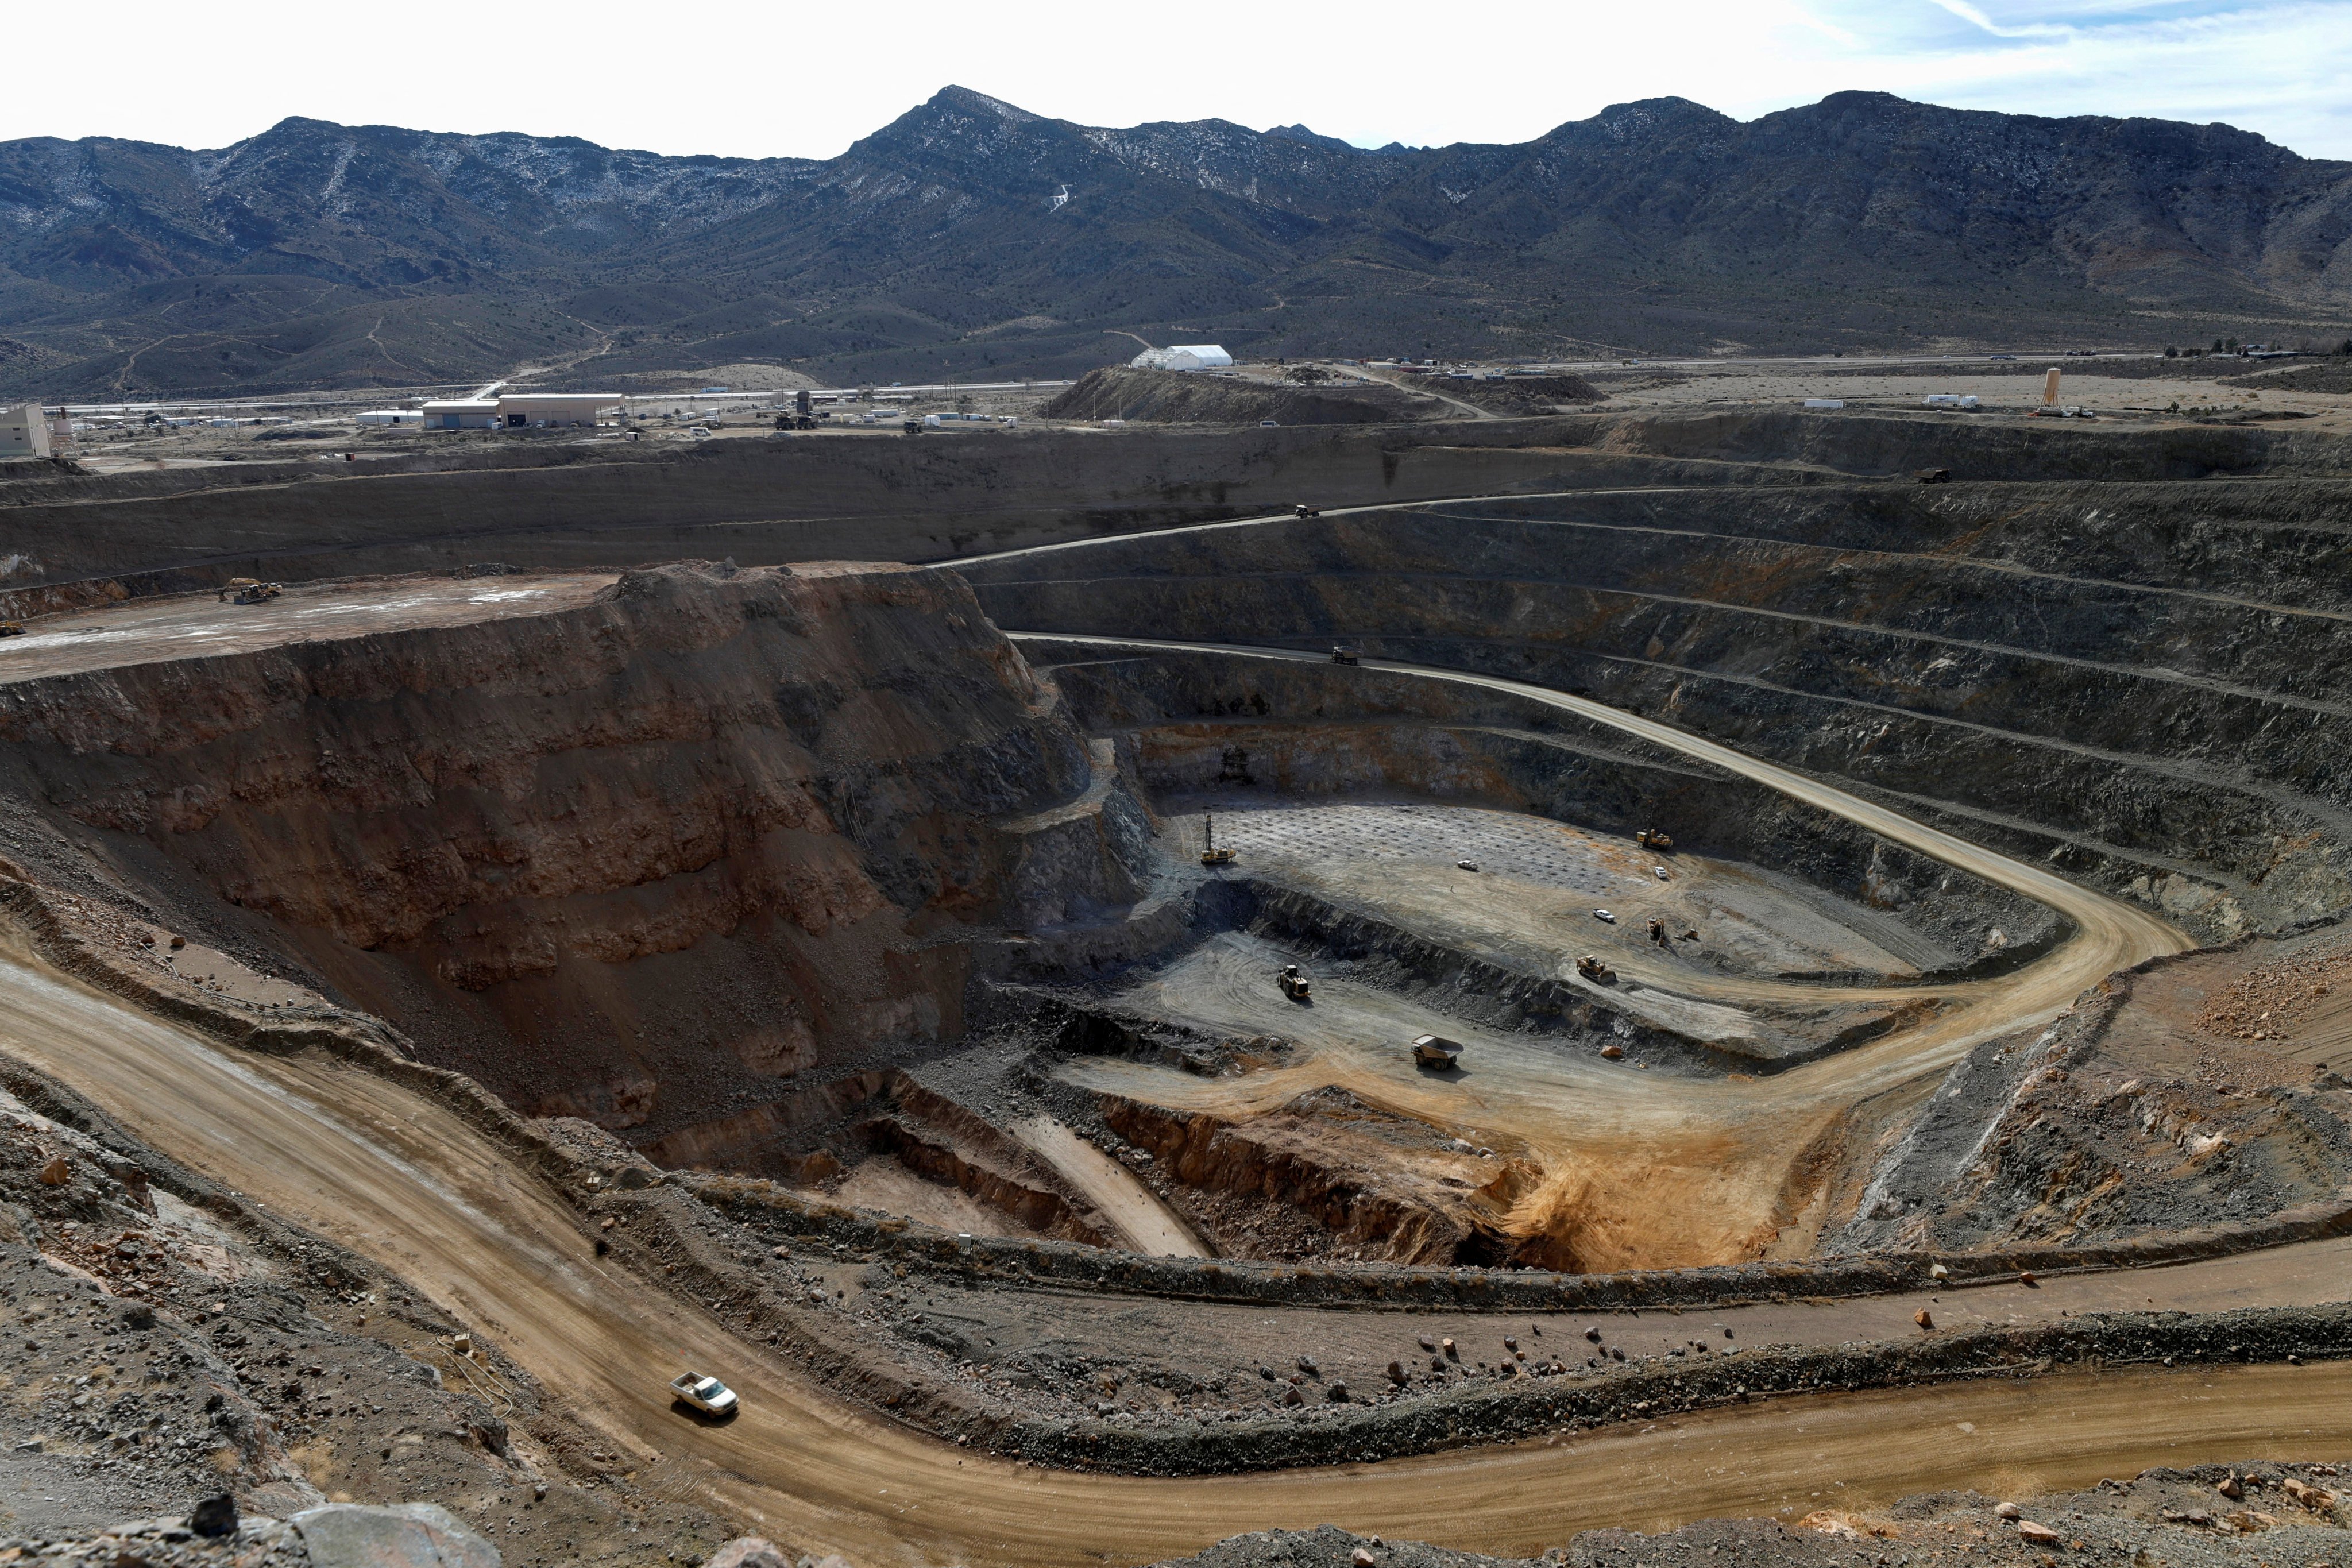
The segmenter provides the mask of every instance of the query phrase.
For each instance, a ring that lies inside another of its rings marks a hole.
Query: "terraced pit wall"
[[[2352,645],[2352,481],[2312,479],[2156,484],[1849,485],[1579,495],[1552,500],[1490,500],[1118,541],[963,568],[992,618],[1012,629],[1318,647],[1344,637],[1371,656],[1503,676],[1597,698],[1835,782],[1974,839],[2148,903],[2209,940],[2292,925],[2352,909],[2352,706],[2344,701]]]
[[[270,461],[115,476],[43,477],[0,482],[0,556],[23,558],[0,590],[0,615],[38,614],[105,596],[212,586],[236,574],[290,580],[502,563],[533,568],[635,566],[683,558],[732,558],[744,565],[832,559],[929,561],[1290,509],[1298,500],[1334,508],[1443,497],[1618,487],[1801,484],[1843,473],[1901,477],[1918,465],[1949,466],[1960,476],[2147,481],[2218,475],[2342,473],[2349,468],[2338,441],[2276,429],[2115,430],[1948,416],[1748,412],[1589,415],[1326,429],[1213,426],[710,440],[700,445],[520,442],[487,450],[365,457],[358,462]]]
[[[625,567],[686,558],[733,559],[744,566],[823,560],[926,561],[1278,510],[1303,500],[1333,504],[1609,484],[1803,479],[1802,473],[1569,448],[1591,434],[1587,426],[1531,419],[1346,430],[1049,431],[718,439],[694,446],[604,443],[431,460],[429,456],[347,463],[271,463],[0,485],[0,557],[22,556],[0,605],[18,616],[69,606],[114,584],[133,595],[212,586],[236,574],[289,581],[500,562],[527,568]]]
[[[1117,734],[1136,759],[1139,781],[1155,793],[1229,789],[1234,752],[1270,796],[1310,796],[1381,788],[1512,809],[1627,836],[1645,826],[1667,830],[1682,853],[1701,853],[1780,871],[1859,904],[1895,913],[1964,959],[1923,979],[2000,973],[2036,958],[2070,932],[2068,922],[2045,906],[1887,840],[1745,778],[1608,728],[1488,689],[1381,671],[1202,652],[1138,653],[1111,643],[1024,638],[1031,664],[1068,699],[1075,718],[1090,731]],[[1988,949],[1986,936],[1997,928],[2005,941]]]
[[[1061,918],[1068,900],[1131,900],[1144,826],[1122,785],[952,577],[896,567],[739,572],[687,565],[633,574],[568,609],[0,683],[0,791],[91,841],[102,874],[168,924],[294,975],[405,1031],[422,1060],[471,1073],[529,1114],[577,1114],[693,1157],[751,1160],[782,1130],[760,1118],[805,1071],[959,1033],[972,931]],[[1031,907],[1030,889],[1051,888],[1051,908]]]

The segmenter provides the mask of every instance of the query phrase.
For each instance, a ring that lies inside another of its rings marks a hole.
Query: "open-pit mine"
[[[253,1561],[332,1563],[333,1530],[406,1531],[404,1562],[899,1565],[1594,1563],[2343,1563],[2352,1548],[2352,440],[2321,431],[1908,414],[1640,411],[1303,429],[1042,430],[970,437],[29,479],[0,484],[1,614],[0,882],[0,1561],[215,1562],[195,1503],[232,1498]],[[681,1374],[721,1379],[739,1405],[678,1397]]]

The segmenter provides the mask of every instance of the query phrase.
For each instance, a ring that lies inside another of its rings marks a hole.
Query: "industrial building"
[[[1185,371],[1228,368],[1234,364],[1232,355],[1219,344],[1171,346],[1164,349],[1148,349],[1129,362],[1132,368]]]
[[[46,412],[38,404],[0,405],[0,460],[47,458],[53,454]]]
[[[421,410],[426,428],[436,430],[454,430],[472,428],[492,428],[498,425],[499,407],[497,399],[453,399],[425,402]]]
[[[495,398],[473,398],[428,401],[421,408],[425,428],[435,430],[481,428],[517,429],[556,426],[593,426],[602,413],[621,408],[623,400],[619,394],[530,394],[504,395]]]

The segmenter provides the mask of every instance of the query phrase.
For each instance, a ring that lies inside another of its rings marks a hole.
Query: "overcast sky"
[[[673,153],[830,156],[950,82],[982,90],[1036,112],[1102,126],[1214,116],[1258,128],[1297,121],[1361,144],[1521,141],[1618,101],[1676,93],[1745,119],[1848,89],[1877,89],[1942,104],[2037,113],[2134,115],[2237,124],[2311,156],[2352,156],[2352,0],[1703,0],[1297,4],[1290,0],[1047,3],[1044,0],[673,5],[572,0],[550,5],[310,3],[150,5],[40,4],[9,7],[0,137],[109,135],[211,149],[233,143],[289,115],[457,132],[525,131]]]

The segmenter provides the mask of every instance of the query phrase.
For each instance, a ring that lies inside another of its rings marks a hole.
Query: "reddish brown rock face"
[[[878,1044],[955,1032],[968,963],[957,933],[968,924],[1023,924],[1044,883],[1057,898],[1131,899],[1113,835],[1097,830],[1107,790],[1083,740],[953,577],[895,567],[818,567],[789,572],[675,567],[626,574],[601,589],[572,578],[538,614],[487,609],[477,620],[23,680],[0,689],[0,732],[13,742],[21,788],[114,837],[118,857],[184,898],[189,879],[247,912],[255,936],[313,968],[347,999],[408,1029],[425,1057],[479,1075],[524,1108],[662,1132],[711,1119],[750,1091]]]

